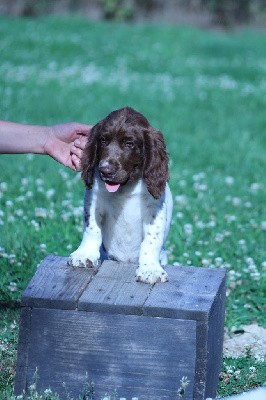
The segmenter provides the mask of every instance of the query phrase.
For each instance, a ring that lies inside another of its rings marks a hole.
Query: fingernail
[[[77,138],[74,142],[75,145],[80,145],[81,143],[82,142],[78,139]]]

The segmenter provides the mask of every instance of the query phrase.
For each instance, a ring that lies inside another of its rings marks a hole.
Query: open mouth
[[[105,186],[108,192],[112,193],[116,192],[119,188],[120,187],[120,183],[111,182],[109,181],[105,181]]]

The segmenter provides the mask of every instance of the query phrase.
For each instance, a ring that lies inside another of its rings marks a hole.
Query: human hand
[[[43,147],[44,149],[44,153],[49,155],[57,161],[70,168],[76,171],[80,170],[80,164],[82,155],[87,141],[87,137],[91,130],[92,126],[73,122],[74,123],[67,123],[59,124],[48,127],[47,137]]]

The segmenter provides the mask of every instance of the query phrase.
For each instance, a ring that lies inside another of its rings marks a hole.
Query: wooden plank
[[[196,320],[207,320],[213,302],[220,285],[225,276],[225,270],[221,269],[213,269],[190,267],[182,267],[166,266],[166,270],[169,276],[169,282],[155,285],[145,303],[143,311],[144,315]]]
[[[17,395],[22,394],[25,389],[26,389],[27,383],[28,356],[30,340],[31,318],[31,309],[27,307],[21,309],[20,321],[20,325],[19,334],[17,358],[16,365],[16,377],[14,389],[14,393]]]
[[[22,296],[21,304],[22,306],[67,309],[75,309],[77,306],[78,299],[92,278],[95,271],[94,269],[74,268],[67,264],[68,257],[47,256],[39,266],[35,274]]]
[[[79,311],[61,310],[34,309],[32,315],[31,343],[39,344],[31,347],[29,358],[28,377],[29,383],[38,367],[38,389],[45,389],[49,387],[59,393],[64,393],[62,382],[70,383],[71,396],[78,396],[81,392],[86,380],[86,372],[88,375],[87,382],[94,381],[97,400],[107,393],[112,394],[116,388],[118,397],[138,397],[144,400],[149,399],[159,400],[164,399],[171,400],[176,397],[176,392],[183,376],[187,376],[190,381],[187,391],[187,399],[192,398],[194,381],[196,338],[196,321],[174,320],[131,315],[116,315]]]
[[[151,290],[151,286],[135,281],[135,271],[138,266],[131,264],[119,263],[112,261],[105,261],[99,270],[96,276],[88,286],[82,295],[79,300],[78,309],[81,310],[121,314],[119,313],[141,315],[143,312],[143,305]]]
[[[207,357],[206,380],[206,397],[215,397],[216,393],[216,386],[218,381],[222,363],[223,344],[224,334],[225,301],[226,297],[226,278],[224,275],[224,279],[221,281],[220,286],[217,292],[209,314],[208,327],[207,348]]]

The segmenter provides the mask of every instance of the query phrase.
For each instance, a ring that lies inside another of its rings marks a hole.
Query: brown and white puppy
[[[70,255],[70,263],[74,266],[96,266],[102,258],[102,251],[108,259],[138,264],[136,280],[152,284],[159,281],[166,282],[168,277],[163,267],[168,262],[163,245],[170,226],[172,211],[172,196],[167,182],[168,178],[168,159],[163,134],[152,127],[144,116],[130,107],[126,107],[119,110],[114,111],[92,128],[82,160],[82,177],[87,187],[84,208],[84,232],[82,241],[78,249]]]

